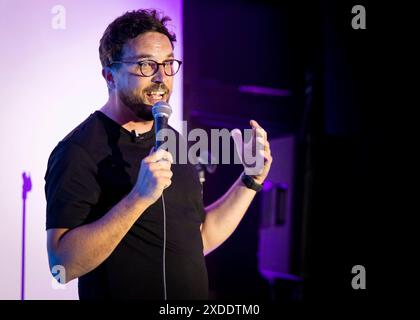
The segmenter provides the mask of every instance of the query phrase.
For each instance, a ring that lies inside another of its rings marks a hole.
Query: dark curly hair
[[[113,61],[121,58],[122,48],[127,41],[136,37],[140,34],[148,32],[158,32],[167,36],[171,42],[172,48],[174,43],[176,40],[176,36],[167,29],[166,24],[171,18],[162,14],[155,9],[141,9],[128,12],[117,18],[110,24],[109,24],[100,41],[99,52],[101,63],[103,67],[108,66]]]

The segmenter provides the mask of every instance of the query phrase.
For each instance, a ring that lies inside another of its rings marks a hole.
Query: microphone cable
[[[164,298],[165,302],[167,300],[167,296],[166,279],[166,213],[165,202],[163,192],[161,196],[162,201],[163,215],[163,249],[162,268],[163,268],[162,272],[163,278]]]

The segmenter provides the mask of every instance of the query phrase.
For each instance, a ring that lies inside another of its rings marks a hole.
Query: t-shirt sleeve
[[[45,192],[47,204],[46,215],[46,229],[55,228],[67,228],[71,229],[86,223],[88,217],[92,210],[92,208],[98,201],[100,193],[100,188],[96,178],[97,167],[87,152],[80,146],[76,144],[68,142],[61,142],[53,151],[50,156],[47,169],[45,176]]]

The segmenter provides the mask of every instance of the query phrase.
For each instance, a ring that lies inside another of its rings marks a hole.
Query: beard
[[[144,120],[149,121],[153,120],[152,107],[151,105],[145,103],[140,94],[138,94],[130,92],[119,91],[118,94],[120,101],[133,112],[136,116],[137,117]]]
[[[153,91],[162,88],[167,92],[165,101],[169,102],[169,91],[165,85],[161,84],[158,85],[154,85],[142,91],[126,91],[122,90],[118,91],[118,96],[121,102],[135,114],[139,118],[148,121],[154,120],[152,109],[153,106],[145,101],[142,96],[141,92]]]

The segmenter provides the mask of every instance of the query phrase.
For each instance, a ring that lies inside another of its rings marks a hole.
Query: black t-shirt
[[[136,181],[142,159],[148,155],[155,142],[154,129],[137,137],[99,111],[96,111],[61,141],[51,153],[45,178],[45,190],[47,202],[46,228],[73,228],[93,222],[104,215],[126,195],[130,192]],[[163,212],[161,198],[142,214],[108,258],[95,269],[79,278],[79,299],[163,299]],[[205,216],[201,195],[201,187],[196,170],[191,164],[173,164],[171,168],[173,172],[172,183],[164,192],[166,212],[166,282],[168,299],[208,299],[208,280],[200,228]],[[181,138],[177,132],[177,139]]]

